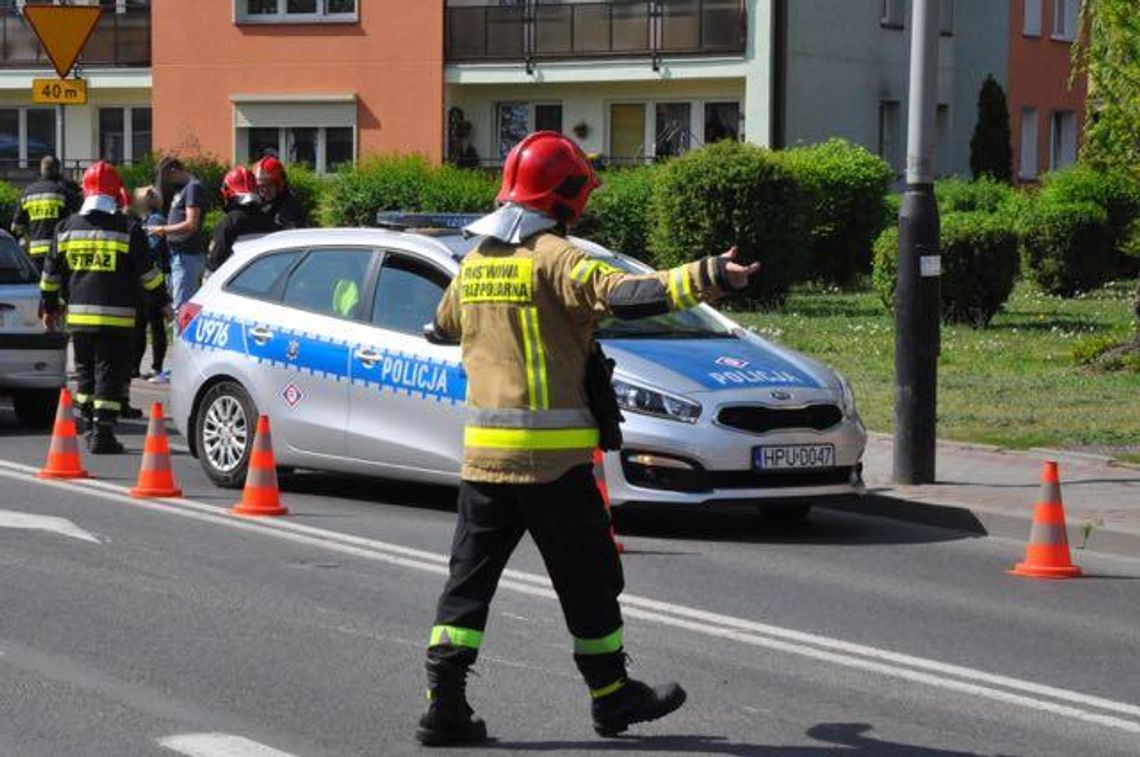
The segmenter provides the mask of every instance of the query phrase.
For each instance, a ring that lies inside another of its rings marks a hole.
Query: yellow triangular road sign
[[[56,71],[61,78],[66,78],[94,30],[100,17],[101,9],[96,6],[69,6],[25,5],[23,12],[25,19],[42,44]]]

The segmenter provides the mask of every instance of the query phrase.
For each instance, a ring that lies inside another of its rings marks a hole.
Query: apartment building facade
[[[1010,109],[1015,179],[1023,183],[1036,181],[1042,173],[1073,163],[1077,157],[1082,138],[1088,78],[1072,75],[1071,47],[1078,34],[1080,0],[1012,0],[1009,22],[1010,51],[1009,64],[1008,105]]]
[[[32,79],[57,76],[43,50],[21,15],[25,0],[1,0],[0,5],[0,176],[20,181],[35,175],[39,158],[48,153],[62,156],[69,166],[79,166],[101,157],[117,162],[129,161],[150,153],[154,144],[151,99],[151,0],[89,0],[87,4],[100,5],[104,12],[76,67],[76,73],[88,81],[88,104],[59,107],[32,102]]]

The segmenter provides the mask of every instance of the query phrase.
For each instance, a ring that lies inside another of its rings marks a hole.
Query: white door
[[[347,444],[349,457],[374,464],[379,469],[457,474],[462,452],[463,415],[467,379],[460,365],[459,347],[431,344],[422,335],[424,326],[432,322],[438,303],[449,282],[448,274],[420,258],[397,252],[385,253],[366,326],[356,325],[352,332],[350,407]]]

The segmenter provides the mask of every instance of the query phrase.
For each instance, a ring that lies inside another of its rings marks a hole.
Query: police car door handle
[[[367,368],[371,368],[375,366],[380,357],[379,353],[370,348],[354,350],[354,357],[363,365]]]
[[[267,329],[259,327],[251,328],[248,334],[259,344],[264,344],[270,340],[273,336],[273,333]]]

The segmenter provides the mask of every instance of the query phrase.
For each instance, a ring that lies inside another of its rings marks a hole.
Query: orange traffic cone
[[[231,514],[247,516],[278,516],[288,514],[288,510],[280,502],[275,460],[272,447],[269,418],[265,415],[261,415],[258,420],[255,436],[253,442],[242,500],[231,509]]]
[[[151,408],[147,434],[144,444],[144,452],[136,486],[130,490],[130,494],[137,498],[151,498],[182,497],[182,490],[176,486],[172,473],[170,447],[166,433],[163,406],[161,402],[154,402]]]
[[[71,394],[67,388],[62,387],[50,445],[45,465],[37,475],[41,478],[60,479],[86,478],[90,475],[83,467],[79,451]]]
[[[604,461],[604,454],[601,449],[594,449],[592,458],[594,469],[594,475],[597,486],[605,507],[607,515],[610,519],[610,534],[618,553],[624,553],[624,545],[621,541],[617,540],[613,522],[612,513],[610,507],[610,499],[608,491],[608,487],[605,480]]]
[[[1034,510],[1033,523],[1025,560],[1018,564],[1009,573],[1024,577],[1057,579],[1081,576],[1081,569],[1072,563],[1067,538],[1065,517],[1061,497],[1058,464],[1054,461],[1046,461],[1043,468],[1041,494]]]

